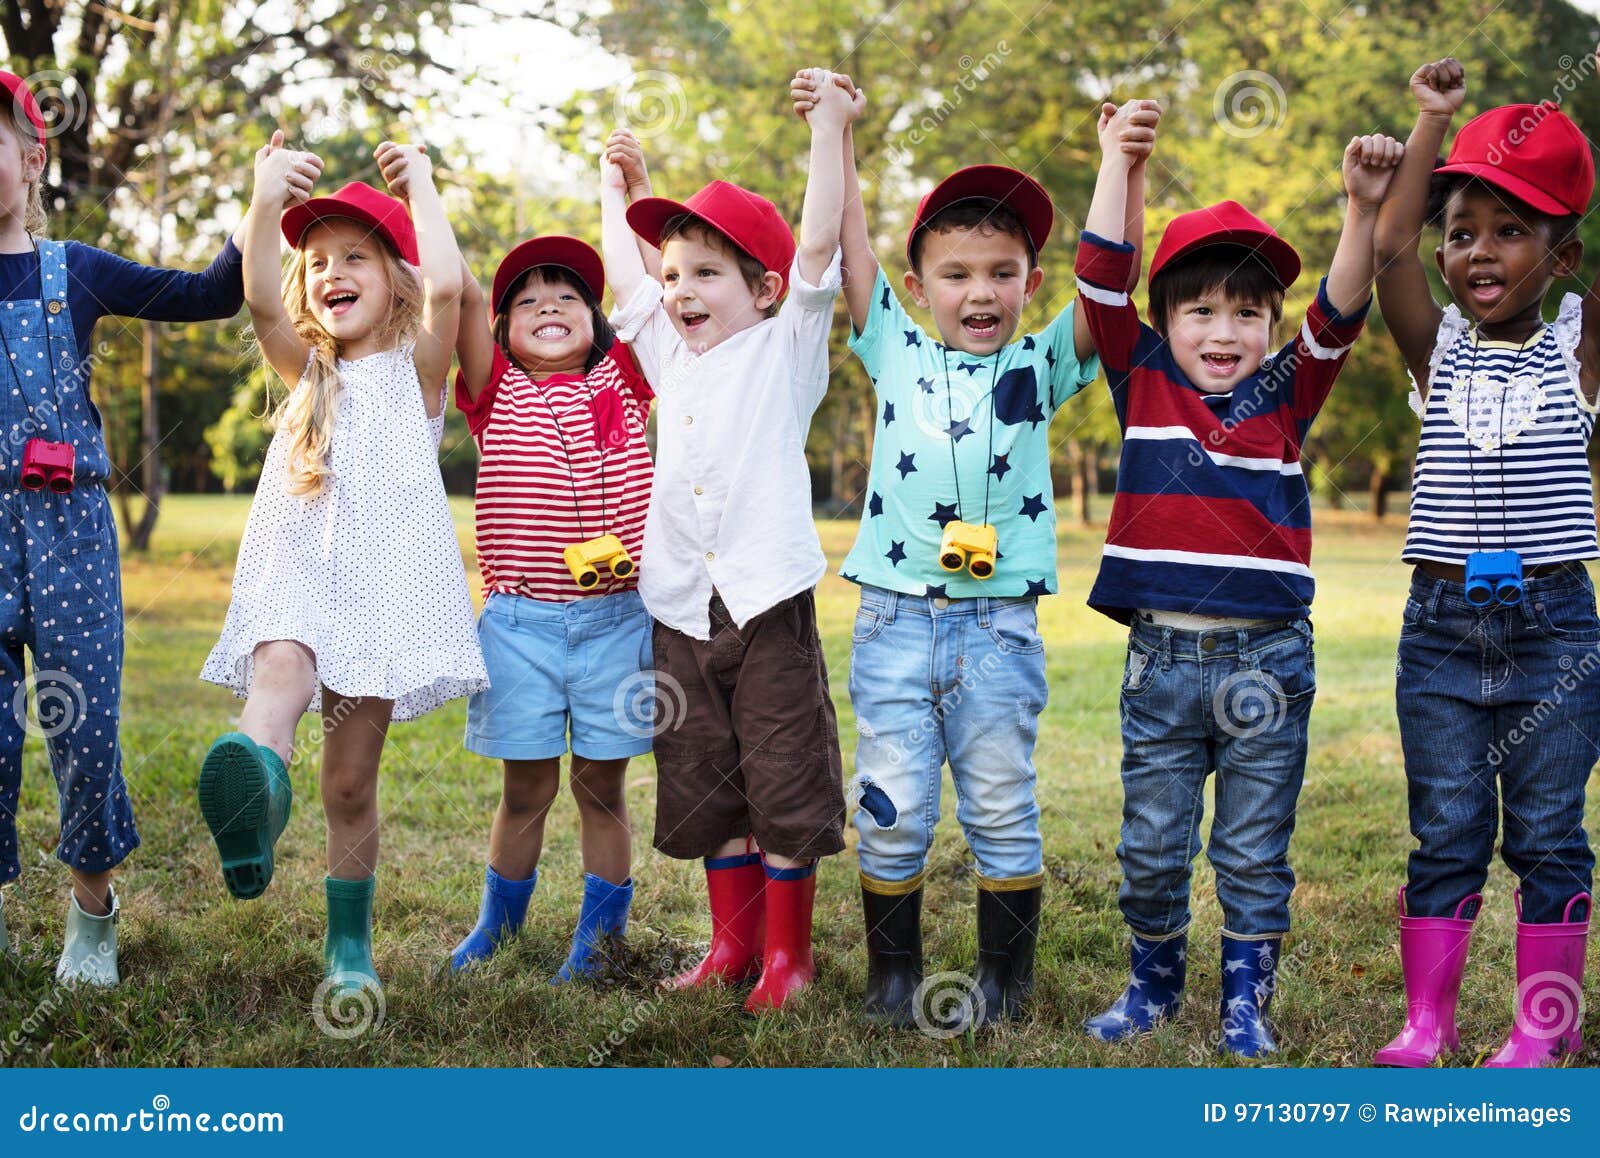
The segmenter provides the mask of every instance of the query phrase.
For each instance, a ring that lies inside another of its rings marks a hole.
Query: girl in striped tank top
[[[653,468],[644,435],[652,393],[600,309],[605,273],[597,251],[572,237],[544,236],[520,244],[501,261],[488,302],[468,276],[458,343],[457,404],[465,413],[482,457],[475,492],[477,546],[486,599],[478,630],[492,687],[469,700],[466,747],[504,762],[503,794],[494,818],[478,922],[451,954],[452,971],[487,958],[522,925],[537,878],[546,815],[558,792],[561,756],[571,749],[570,784],[579,812],[585,887],[570,953],[552,984],[603,972],[605,938],[624,934],[633,890],[624,777],[629,758],[651,751],[653,685],[651,623],[636,587]]]
[[[1576,126],[1551,103],[1493,108],[1463,126],[1444,165],[1432,163],[1466,91],[1462,65],[1450,58],[1421,67],[1410,80],[1420,113],[1378,222],[1378,303],[1413,379],[1412,407],[1422,421],[1404,560],[1416,564],[1398,646],[1397,708],[1408,783],[1411,832],[1417,841],[1400,894],[1400,946],[1408,1016],[1399,1035],[1375,1055],[1379,1065],[1422,1066],[1461,1045],[1454,1018],[1471,932],[1500,826],[1502,858],[1515,877],[1517,998],[1514,1026],[1489,1066],[1539,1067],[1581,1047],[1582,981],[1594,859],[1583,825],[1585,786],[1600,749],[1600,620],[1585,560],[1600,556],[1586,448],[1593,431],[1600,367],[1600,297],[1566,294],[1548,323],[1544,303],[1555,279],[1575,275],[1582,250],[1577,231],[1595,184],[1590,148]],[[1434,304],[1415,239],[1429,221],[1443,230],[1436,260],[1454,305]]]

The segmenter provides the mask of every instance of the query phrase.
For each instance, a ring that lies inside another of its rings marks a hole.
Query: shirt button
[[[53,300],[48,303],[48,311],[52,314],[59,314],[63,308],[61,301]]]
[[[689,426],[693,424],[693,420],[692,416],[686,415],[683,418],[683,426]]]
[[[693,493],[698,496],[703,494],[703,487],[699,486],[695,486],[693,489]]]
[[[1203,651],[1209,653],[1214,651],[1216,647],[1216,641],[1214,637],[1206,636],[1201,641],[1200,646]]]
[[[715,551],[707,551],[705,554],[705,559],[708,561],[714,561],[715,557]]]

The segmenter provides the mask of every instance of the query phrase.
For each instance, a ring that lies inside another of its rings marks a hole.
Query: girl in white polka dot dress
[[[245,294],[263,356],[292,390],[280,414],[243,539],[223,633],[201,674],[247,698],[238,729],[213,743],[200,772],[199,804],[219,850],[226,886],[241,900],[261,895],[272,878],[274,845],[288,820],[291,796],[287,772],[297,720],[307,710],[323,715],[321,786],[327,829],[329,924],[324,957],[332,997],[381,988],[371,960],[371,918],[378,847],[377,772],[389,721],[409,719],[488,687],[460,552],[437,463],[445,385],[457,328],[462,262],[422,148],[383,143],[375,154],[391,190],[410,205],[356,181],[330,197],[306,200],[322,165],[316,157],[283,149],[281,132],[257,155],[255,192],[245,232]],[[294,252],[279,289],[278,216]]]
[[[0,232],[0,496],[5,515],[0,524],[0,885],[22,873],[16,822],[26,732],[36,730],[45,741],[60,800],[57,858],[69,868],[73,883],[57,977],[62,983],[113,986],[119,981],[117,954],[118,901],[111,873],[139,844],[119,744],[119,707],[124,635],[116,529],[105,487],[111,467],[90,387],[94,326],[106,315],[186,322],[231,317],[243,300],[240,253],[232,239],[203,273],[146,267],[86,244],[44,239],[47,224],[40,190],[48,157],[48,132],[39,105],[20,76],[0,70]],[[8,946],[4,907],[0,904],[0,953]],[[25,712],[30,697],[36,705],[35,722]]]

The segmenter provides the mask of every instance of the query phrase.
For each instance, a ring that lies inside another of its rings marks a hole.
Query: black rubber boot
[[[984,1002],[979,1025],[989,1025],[1002,1018],[1012,1019],[1020,1015],[1032,989],[1035,953],[1038,936],[1042,885],[1028,888],[1002,891],[980,888],[978,895],[978,950],[977,985]]]
[[[914,997],[923,979],[922,945],[920,923],[923,890],[920,885],[910,892],[890,896],[874,892],[863,884],[862,899],[865,919],[868,972],[865,1009],[868,1020],[898,1028],[912,1028],[915,1024]]]

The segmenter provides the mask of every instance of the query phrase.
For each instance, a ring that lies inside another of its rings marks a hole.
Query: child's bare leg
[[[378,769],[394,701],[374,698],[350,699],[323,686],[322,701],[325,734],[322,757],[321,786],[327,829],[328,876],[345,880],[358,880],[374,875],[379,847],[377,800]]]
[[[496,873],[509,881],[525,881],[531,876],[541,856],[545,821],[549,809],[559,791],[559,759],[540,760],[505,760],[502,798],[492,823],[489,850],[489,863]]]
[[[582,856],[585,871],[614,885],[628,881],[631,859],[631,834],[624,789],[625,774],[629,762],[627,758],[605,761],[592,761],[574,754],[571,763],[571,789],[579,809]]]
[[[73,890],[79,906],[90,916],[107,916],[110,912],[110,898],[112,875],[112,870],[96,873],[85,873],[72,868],[70,872],[73,884]]]
[[[240,721],[240,730],[258,744],[274,749],[287,766],[291,761],[296,726],[316,690],[316,674],[314,656],[310,649],[295,641],[279,640],[262,643],[254,649],[251,687]]]

